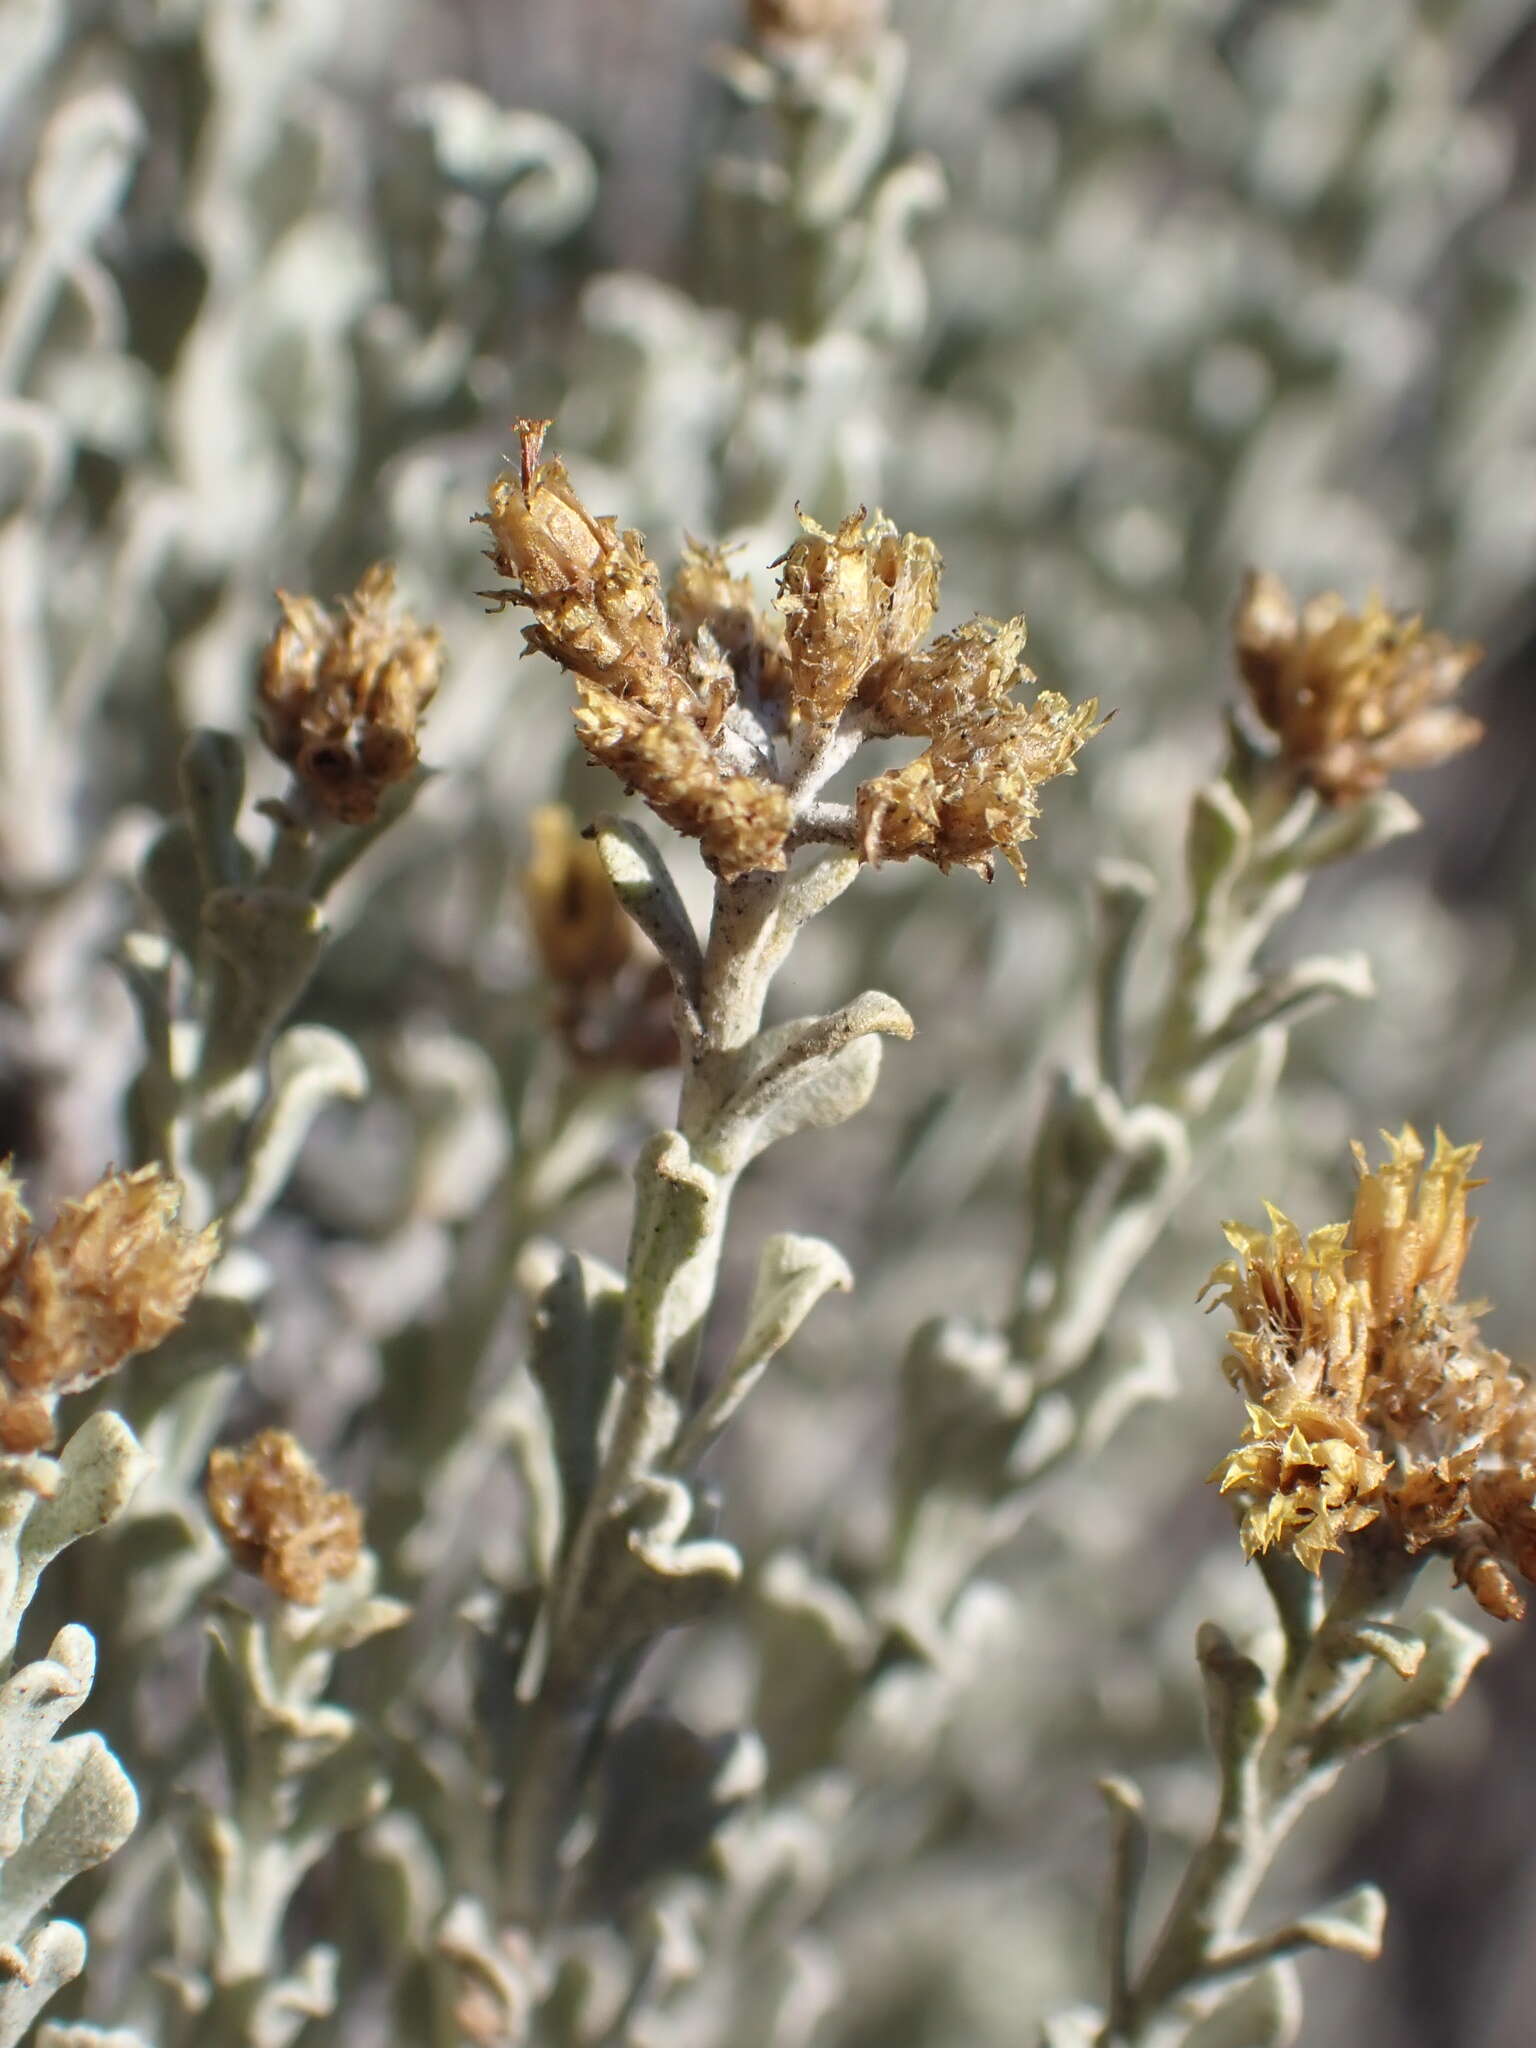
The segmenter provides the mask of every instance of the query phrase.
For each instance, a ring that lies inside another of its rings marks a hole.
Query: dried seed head
[[[658,817],[680,833],[698,839],[705,859],[727,882],[753,870],[780,870],[785,864],[784,844],[792,818],[786,789],[764,778],[729,773],[693,718],[685,714],[658,717],[590,686],[577,683],[576,731],[590,754],[641,795]]]
[[[991,879],[999,852],[1022,878],[1026,872],[1019,844],[1032,836],[1041,784],[1072,769],[1078,749],[1099,727],[1096,701],[1073,707],[1057,693],[1045,691],[1028,707],[1012,706],[943,733],[916,761],[859,785],[855,812],[865,860],[927,858],[944,869],[957,865],[971,866]]]
[[[348,1577],[359,1559],[363,1538],[362,1516],[356,1502],[343,1490],[328,1490],[318,1470],[289,1432],[269,1427],[238,1449],[215,1449],[210,1458],[205,1490],[212,1517],[232,1558],[241,1568],[257,1574],[283,1599],[305,1607],[318,1604],[328,1583]]]
[[[497,481],[486,518],[496,543],[490,555],[503,574],[521,578],[519,590],[489,594],[499,601],[526,604],[536,615],[524,638],[569,671],[577,683],[576,732],[590,755],[641,796],[666,823],[699,841],[705,858],[725,880],[759,868],[782,869],[791,814],[786,791],[768,778],[734,771],[717,744],[735,692],[734,676],[721,648],[701,619],[693,641],[677,630],[668,614],[659,576],[639,534],[587,514],[559,463],[537,461],[542,431],[525,424],[521,472]],[[732,609],[722,572],[701,563],[689,585],[702,603],[711,585]]]
[[[321,807],[347,824],[366,823],[374,817],[384,790],[408,776],[420,757],[416,730],[439,686],[443,664],[439,636],[394,610],[394,571],[388,564],[373,566],[334,615],[312,598],[277,592],[284,616],[264,654],[258,686],[263,738]]]
[[[1242,1536],[1248,1554],[1281,1544],[1313,1571],[1356,1530],[1377,1522],[1408,1555],[1443,1549],[1486,1610],[1505,1619],[1524,1609],[1504,1566],[1536,1579],[1536,1394],[1505,1357],[1483,1343],[1473,1308],[1456,1300],[1470,1230],[1465,1207],[1477,1146],[1455,1147],[1438,1133],[1432,1156],[1408,1127],[1387,1139],[1388,1160],[1373,1170],[1355,1147],[1361,1177],[1352,1219],[1302,1236],[1273,1208],[1268,1233],[1229,1224],[1226,1235],[1239,1255],[1211,1276],[1235,1319],[1226,1371],[1248,1402],[1249,1428],[1213,1478],[1243,1498]]]
[[[925,649],[909,652],[876,667],[860,686],[860,701],[870,711],[872,727],[881,733],[940,737],[1008,706],[1014,689],[1037,680],[1021,659],[1027,633],[1023,617],[1003,622],[978,618],[939,638]]]
[[[192,1234],[174,1227],[181,1203],[181,1187],[156,1165],[126,1175],[108,1174],[81,1201],[65,1203],[48,1232],[28,1238],[28,1216],[10,1175],[0,1175],[0,1445],[9,1450],[44,1448],[53,1438],[52,1410],[59,1396],[81,1390],[137,1354],[152,1349],[179,1327],[218,1252],[216,1228]]]
[[[1395,617],[1373,598],[1360,614],[1349,613],[1337,593],[1317,597],[1299,611],[1284,584],[1272,574],[1254,572],[1245,581],[1235,623],[1236,658],[1258,718],[1279,740],[1281,755],[1294,774],[1331,804],[1356,803],[1395,773],[1437,765],[1480,739],[1484,727],[1454,702],[1463,680],[1482,655],[1479,648],[1424,629],[1420,619]]]
[[[791,709],[795,717],[826,725],[835,722],[873,666],[909,654],[929,628],[936,607],[941,564],[933,542],[914,535],[898,535],[892,523],[879,516],[866,527],[862,507],[831,533],[801,514],[805,534],[783,558],[778,608],[785,617]]]

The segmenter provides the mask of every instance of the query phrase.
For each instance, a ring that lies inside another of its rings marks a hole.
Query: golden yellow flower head
[[[1242,1442],[1213,1474],[1224,1494],[1236,1490],[1247,1498],[1239,1529],[1245,1553],[1249,1557],[1278,1545],[1289,1549],[1307,1569],[1317,1572],[1325,1555],[1342,1549],[1345,1537],[1377,1520],[1378,1497],[1389,1470],[1357,1423],[1330,1405],[1281,1389],[1268,1406],[1248,1403],[1249,1425]]]
[[[1483,726],[1454,701],[1466,675],[1481,657],[1481,649],[1424,629],[1420,619],[1396,617],[1373,598],[1361,613],[1350,613],[1336,593],[1317,597],[1299,610],[1283,582],[1271,574],[1253,571],[1245,582],[1234,626],[1238,665],[1258,717],[1279,741],[1281,755],[1294,774],[1331,804],[1356,803],[1395,773],[1437,765],[1478,741]]]
[[[78,1202],[65,1202],[47,1232],[29,1235],[30,1220],[14,1181],[0,1168],[0,1448],[11,1452],[46,1448],[54,1439],[53,1409],[59,1397],[82,1390],[135,1355],[153,1349],[181,1325],[218,1252],[217,1230],[189,1233],[175,1227],[181,1201],[181,1186],[156,1165],[131,1174],[108,1174]]]
[[[343,1490],[329,1490],[316,1467],[290,1433],[269,1427],[238,1449],[215,1449],[210,1458],[205,1493],[217,1529],[237,1566],[260,1576],[282,1599],[304,1607],[318,1604],[328,1583],[347,1577],[358,1562],[363,1542],[363,1522],[357,1503]]]
[[[442,670],[441,639],[394,609],[394,570],[380,563],[366,572],[354,592],[333,615],[314,599],[277,592],[284,616],[265,652],[257,684],[264,741],[323,809],[347,824],[367,823],[375,816],[384,790],[408,776],[419,760],[418,727],[439,686]]]
[[[1313,1231],[1304,1241],[1290,1220],[1271,1208],[1269,1233],[1228,1224],[1227,1237],[1239,1255],[1211,1276],[1234,1318],[1226,1371],[1247,1399],[1249,1422],[1242,1441],[1212,1476],[1243,1500],[1242,1538],[1249,1555],[1279,1544],[1314,1571],[1356,1531],[1377,1522],[1407,1555],[1442,1550],[1488,1612],[1507,1618],[1524,1610],[1505,1566],[1536,1578],[1536,1399],[1524,1378],[1482,1340],[1473,1308],[1456,1300],[1470,1232],[1466,1203],[1477,1146],[1455,1147],[1440,1133],[1430,1156],[1410,1126],[1386,1140],[1388,1158],[1373,1170],[1360,1146],[1354,1148],[1360,1177],[1352,1219]]]

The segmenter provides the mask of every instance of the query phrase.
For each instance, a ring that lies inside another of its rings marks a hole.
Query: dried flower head
[[[263,736],[276,756],[292,767],[301,785],[322,808],[349,825],[370,822],[387,787],[406,778],[419,760],[417,728],[438,688],[442,669],[440,637],[394,609],[395,571],[386,563],[366,571],[353,594],[332,614],[313,598],[277,592],[284,616],[264,654],[258,687]]]
[[[42,1449],[54,1440],[53,1410],[59,1397],[87,1387],[136,1354],[151,1350],[180,1326],[219,1249],[215,1227],[194,1234],[175,1227],[181,1200],[180,1185],[154,1164],[127,1175],[108,1174],[78,1202],[65,1202],[49,1230],[34,1236],[16,1182],[0,1167],[0,1447],[10,1452]]]
[[[1320,595],[1298,610],[1284,583],[1270,573],[1253,572],[1246,579],[1234,625],[1237,662],[1259,719],[1279,740],[1281,755],[1292,771],[1331,805],[1357,802],[1398,772],[1435,766],[1478,741],[1484,727],[1454,702],[1465,676],[1481,657],[1481,649],[1424,629],[1421,619],[1396,617],[1373,598],[1359,614],[1348,612],[1338,594]]]
[[[862,506],[831,533],[801,514],[805,535],[783,556],[778,608],[785,617],[792,716],[821,724],[834,723],[873,667],[909,653],[927,632],[936,609],[941,563],[932,541],[911,534],[899,535],[892,522],[878,515],[867,527]]]
[[[1376,1523],[1406,1554],[1442,1549],[1488,1612],[1507,1617],[1524,1609],[1505,1566],[1536,1579],[1536,1395],[1508,1360],[1482,1342],[1473,1308],[1456,1300],[1470,1232],[1466,1203],[1477,1146],[1453,1146],[1439,1133],[1431,1156],[1410,1127],[1387,1139],[1388,1159],[1374,1170],[1356,1145],[1359,1181],[1352,1219],[1301,1235],[1287,1218],[1271,1208],[1269,1232],[1226,1226],[1237,1258],[1219,1267],[1210,1280],[1235,1318],[1226,1372],[1248,1401],[1249,1427],[1213,1478],[1244,1501],[1241,1535],[1249,1555],[1279,1544],[1314,1572],[1357,1531]]]
[[[1077,750],[1099,727],[1097,703],[1091,700],[1075,707],[1054,692],[1045,691],[1028,707],[1012,706],[986,715],[972,726],[956,725],[942,733],[918,759],[860,785],[855,796],[859,841],[865,860],[927,858],[941,867],[970,866],[991,879],[999,852],[1022,878],[1027,874],[1019,843],[1033,836],[1040,786],[1055,776],[1072,772]]]
[[[748,0],[748,19],[752,34],[767,45],[790,48],[807,43],[839,49],[855,49],[867,41],[883,26],[888,13],[887,0]]]
[[[573,1058],[583,1065],[647,1070],[674,1064],[679,1052],[672,1016],[672,981],[665,967],[621,907],[594,843],[579,832],[570,810],[559,804],[536,808],[531,819],[532,855],[521,880],[536,949],[554,994],[556,1028]]]
[[[758,868],[782,868],[791,814],[785,790],[768,777],[736,770],[717,744],[734,692],[728,665],[720,658],[704,663],[669,618],[659,576],[639,534],[586,513],[558,459],[540,460],[545,422],[522,421],[520,470],[496,480],[483,521],[492,531],[489,559],[517,588],[487,594],[496,602],[525,604],[536,616],[524,633],[529,645],[560,663],[577,681],[576,730],[590,756],[613,771],[675,829],[700,840],[705,857],[726,880]]]
[[[328,1583],[348,1577],[359,1559],[363,1538],[362,1516],[356,1502],[343,1490],[328,1490],[322,1476],[291,1434],[269,1427],[238,1449],[216,1449],[210,1457],[206,1486],[208,1504],[218,1531],[236,1564],[260,1577],[279,1597],[299,1605],[317,1605]]]
[[[723,880],[784,868],[792,844],[814,839],[857,845],[866,860],[921,858],[991,874],[999,852],[1022,874],[1019,843],[1032,834],[1040,785],[1066,770],[1098,722],[1095,704],[1073,707],[1049,691],[1025,707],[1012,694],[1033,678],[1020,662],[1025,623],[977,620],[923,648],[937,605],[941,562],[932,542],[858,509],[832,531],[802,517],[803,535],[784,555],[775,607],[765,611],[722,553],[691,543],[667,596],[640,536],[587,513],[559,461],[541,459],[545,422],[522,422],[520,469],[496,480],[483,521],[492,531],[490,558],[515,587],[486,594],[497,604],[521,603],[535,614],[524,638],[565,667],[576,681],[576,728],[584,747],[676,830],[699,841],[706,860]],[[865,738],[896,734],[930,742],[918,760],[864,783],[851,806],[818,800],[825,782]]]

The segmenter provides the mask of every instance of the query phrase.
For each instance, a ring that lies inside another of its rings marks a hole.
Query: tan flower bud
[[[586,587],[615,543],[613,521],[593,519],[576,495],[563,463],[557,457],[540,462],[542,443],[551,421],[520,419],[513,427],[521,442],[518,474],[501,476],[491,488],[489,512],[476,518],[491,528],[494,544],[488,555],[500,573],[533,600]]]
[[[795,715],[823,725],[834,722],[876,662],[890,661],[911,651],[929,628],[937,602],[941,561],[931,541],[909,534],[900,537],[891,523],[878,516],[866,529],[862,507],[830,534],[802,514],[805,535],[783,558],[778,607],[785,617],[792,707]]]
[[[1424,630],[1421,619],[1395,617],[1374,598],[1360,614],[1349,613],[1337,593],[1316,597],[1299,612],[1285,585],[1270,573],[1254,572],[1246,579],[1234,626],[1237,662],[1259,720],[1278,738],[1282,757],[1294,774],[1331,804],[1356,803],[1395,773],[1434,766],[1477,742],[1484,727],[1452,701],[1482,650]]]
[[[239,1449],[215,1449],[209,1461],[205,1496],[218,1531],[237,1566],[256,1574],[284,1600],[309,1607],[318,1604],[328,1583],[348,1577],[358,1561],[363,1543],[362,1513],[346,1491],[328,1490],[318,1470],[289,1432],[269,1427]]]
[[[674,830],[699,840],[705,860],[727,881],[754,870],[782,870],[786,860],[784,845],[792,820],[787,792],[779,785],[759,777],[726,773],[695,721],[685,714],[655,719],[644,711],[578,683],[577,731],[588,751],[632,789]]]
[[[439,686],[443,664],[439,636],[393,610],[394,571],[380,563],[368,571],[334,616],[312,598],[277,593],[284,616],[265,652],[257,686],[264,741],[322,808],[348,824],[366,823],[374,817],[383,791],[408,776],[419,758],[417,728]]]
[[[869,40],[884,26],[888,13],[888,0],[748,0],[748,19],[752,35],[769,46],[792,47],[806,43],[853,50]]]
[[[125,1175],[109,1174],[80,1201],[65,1203],[48,1232],[28,1240],[18,1234],[27,1218],[8,1175],[0,1192],[0,1226],[7,1234],[0,1308],[0,1435],[7,1448],[38,1448],[51,1440],[51,1408],[60,1396],[81,1390],[139,1353],[152,1349],[180,1326],[218,1251],[217,1230],[189,1233],[174,1227],[181,1200],[180,1186],[156,1165]]]
[[[875,729],[891,734],[941,736],[1008,705],[1014,688],[1037,680],[1021,659],[1026,633],[1023,617],[1003,622],[979,618],[934,641],[929,647],[900,656],[875,668],[861,686],[860,701],[869,708]]]
[[[1071,772],[1078,749],[1098,728],[1098,706],[1093,700],[1074,707],[1055,692],[1041,692],[1032,706],[1007,708],[941,735],[916,761],[859,785],[855,801],[860,843],[866,860],[926,858],[943,868],[966,865],[991,878],[998,852],[1024,877],[1020,843],[1032,836],[1039,786],[1055,776]]]
[[[533,855],[522,879],[533,937],[554,998],[554,1025],[572,1058],[584,1066],[647,1071],[675,1064],[678,1057],[670,974],[622,909],[594,843],[579,832],[569,809],[558,804],[536,808],[532,817]]]

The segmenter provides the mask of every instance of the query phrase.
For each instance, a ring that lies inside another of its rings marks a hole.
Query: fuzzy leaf
[[[64,1986],[77,1977],[85,1964],[86,1942],[82,1930],[71,1921],[57,1920],[44,1924],[28,1938],[18,1957],[24,1968],[0,1980],[0,2048],[15,2048],[45,2005]]]
[[[624,1303],[624,1282],[600,1261],[570,1253],[537,1304],[529,1366],[547,1411],[560,1483],[563,1526],[569,1531],[579,1521],[595,1480],[599,1456],[599,1428],[616,1367]]]
[[[326,922],[317,907],[304,896],[279,889],[224,887],[207,896],[201,913],[204,937],[222,969],[204,1064],[204,1079],[222,1079],[238,1073],[253,1063],[308,981],[326,938]]]
[[[671,973],[674,985],[688,1012],[696,1016],[702,983],[703,959],[697,934],[670,872],[658,848],[639,824],[611,816],[602,816],[591,829],[598,852],[621,905],[654,946]]]
[[[101,85],[68,98],[54,113],[44,132],[29,190],[30,211],[38,232],[53,245],[54,262],[67,266],[87,250],[117,212],[145,139],[144,122],[132,98],[117,85]]]
[[[703,1406],[682,1434],[672,1462],[683,1468],[695,1462],[717,1437],[756,1384],[772,1358],[787,1344],[822,1297],[831,1290],[851,1291],[854,1279],[842,1255],[823,1240],[784,1232],[769,1239],[763,1249],[741,1341]]]
[[[1252,825],[1248,811],[1229,781],[1219,780],[1202,788],[1193,799],[1189,820],[1186,855],[1191,890],[1198,905],[1207,906],[1220,894],[1224,894],[1248,857],[1252,842]]]
[[[23,1813],[23,1839],[0,1872],[0,1939],[14,1941],[67,1881],[112,1855],[138,1824],[138,1801],[132,1784],[99,1735],[87,1734],[51,1742],[43,1753]]]
[[[290,1028],[276,1039],[270,1055],[268,1096],[252,1128],[240,1192],[225,1219],[230,1235],[246,1235],[267,1212],[285,1184],[317,1114],[330,1100],[360,1100],[368,1093],[368,1070],[353,1044],[340,1033],[321,1026],[305,1025]]]
[[[204,895],[222,887],[240,887],[251,879],[252,861],[236,830],[245,789],[244,748],[233,735],[204,728],[193,733],[184,744],[179,764],[179,776],[194,859]]]
[[[914,1029],[910,1016],[894,998],[873,990],[826,1016],[794,1020],[761,1032],[748,1050],[742,1072],[721,1109],[705,1142],[708,1155],[735,1170],[778,1140],[808,1128],[834,1128],[858,1112],[872,1095],[880,1063],[879,1036],[911,1039]]]

